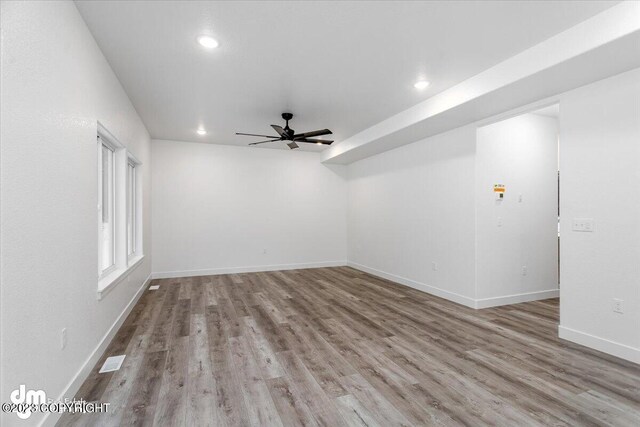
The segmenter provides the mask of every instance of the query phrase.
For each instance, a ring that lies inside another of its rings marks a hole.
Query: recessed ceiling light
[[[202,35],[197,38],[198,43],[202,46],[209,49],[217,48],[219,45],[218,41],[211,36],[207,35]]]
[[[198,135],[205,135],[208,133],[203,129],[198,129],[197,132]]]
[[[315,144],[319,145],[322,145],[322,142],[318,142]]]
[[[424,89],[429,86],[430,83],[428,81],[424,80],[417,81],[414,85],[415,88],[420,90]]]

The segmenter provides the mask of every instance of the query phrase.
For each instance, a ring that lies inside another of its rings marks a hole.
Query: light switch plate
[[[572,231],[581,232],[594,232],[594,222],[593,218],[574,218],[572,222]]]

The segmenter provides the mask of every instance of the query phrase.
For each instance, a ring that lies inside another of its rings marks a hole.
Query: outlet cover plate
[[[624,312],[623,300],[615,298],[613,300],[613,312],[620,314],[623,314]]]

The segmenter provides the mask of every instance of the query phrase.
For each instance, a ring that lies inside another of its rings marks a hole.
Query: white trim
[[[104,284],[109,282],[111,277],[118,276],[117,272],[119,265],[119,254],[118,250],[119,242],[118,230],[119,226],[119,211],[118,213],[119,200],[118,155],[124,149],[126,153],[126,148],[100,121],[96,121],[96,126],[98,149],[98,241],[98,290],[101,291],[101,285],[106,288]],[[104,270],[101,270],[102,256],[102,236],[100,224],[102,223],[102,189],[103,185],[102,180],[102,146],[112,151],[112,197],[113,209],[111,213],[113,223],[111,236],[112,242],[112,248],[113,264]]]
[[[142,263],[144,256],[140,256],[137,258],[133,258],[129,261],[129,265],[125,268],[116,270],[99,281],[97,295],[97,299],[100,300],[111,290],[117,286],[120,283],[128,276]]]
[[[97,141],[98,171],[98,267],[98,279],[99,281],[108,276],[117,269],[116,248],[116,211],[115,207],[116,201],[116,150],[112,144],[98,134]],[[112,224],[110,236],[112,247],[111,249],[112,263],[108,268],[102,269],[102,260],[105,255],[103,252],[103,246],[104,230],[102,229],[103,221],[103,207],[104,195],[103,190],[104,184],[103,177],[104,173],[103,164],[103,147],[111,152],[111,182],[109,183],[112,202],[110,215]]]
[[[138,189],[138,168],[139,163],[135,163],[130,156],[126,168],[126,200],[127,204],[126,217],[126,244],[127,262],[129,263],[138,256],[139,251],[138,246],[139,241],[138,236],[139,221],[138,208],[139,204],[138,200],[139,196]],[[131,236],[131,243],[129,239]]]
[[[72,398],[89,375],[91,371],[100,358],[128,315],[136,304],[138,300],[142,295],[148,284],[152,279],[150,274],[145,280],[142,285],[103,337],[100,342],[65,388],[58,398],[59,401],[63,401],[65,397]],[[54,426],[60,418],[63,413],[47,413],[38,426]]]
[[[119,139],[114,135],[99,121],[97,121],[97,136],[104,140],[103,142],[107,145],[111,146],[114,151],[121,149],[126,148],[119,140]]]
[[[640,364],[640,349],[632,347],[583,332],[559,325],[558,332],[560,338],[569,341],[624,359],[635,363]]]
[[[347,265],[356,269],[397,283],[406,286],[437,296],[474,309],[480,309],[492,307],[546,299],[559,297],[559,290],[557,289],[534,292],[481,299],[475,299],[439,288],[369,267],[351,261],[347,261]]]
[[[129,275],[131,271],[139,265],[144,256],[143,252],[142,177],[140,168],[142,164],[128,149],[124,144],[101,123],[97,120],[98,153],[98,242],[102,242],[101,227],[101,211],[100,207],[102,202],[101,192],[102,164],[101,158],[103,145],[113,152],[113,230],[113,265],[101,272],[102,245],[98,244],[98,270],[97,295],[99,300],[111,289]],[[128,214],[130,209],[129,196],[130,183],[128,177],[129,165],[133,165],[133,182],[135,192],[133,201],[135,205],[134,232],[134,249],[129,254],[128,239]]]
[[[422,291],[460,304],[472,308],[476,308],[475,305],[476,301],[472,298],[451,292],[416,281],[398,276],[350,261],[346,262],[348,266],[373,275],[379,277]]]
[[[131,152],[127,150],[128,162],[131,163],[136,166],[141,165],[143,164],[131,153]]]
[[[287,270],[343,266],[347,265],[347,261],[326,261],[324,262],[305,263],[295,264],[267,265],[258,266],[236,267],[210,269],[188,270],[176,271],[152,272],[152,279],[188,277],[241,273]]]
[[[517,294],[495,297],[476,299],[476,307],[474,308],[480,309],[505,305],[515,304],[533,301],[559,297],[559,289],[551,289],[549,290],[539,291]]]

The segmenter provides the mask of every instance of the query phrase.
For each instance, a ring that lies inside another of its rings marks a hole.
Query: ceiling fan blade
[[[295,139],[296,142],[298,142],[313,143],[318,144],[330,145],[335,141],[331,140],[310,139],[308,138],[302,138],[300,139]]]
[[[262,144],[263,143],[279,141],[281,139],[270,139],[272,140],[261,141],[248,144],[249,145],[253,146],[254,145]]]
[[[294,135],[294,140],[296,140],[299,138],[305,138],[319,136],[331,134],[333,133],[328,129],[324,129],[322,130],[318,130],[309,132],[301,133],[303,134]]]
[[[254,134],[244,133],[236,133],[236,135],[247,136],[255,136],[269,138],[278,138],[277,136],[267,135]]]
[[[288,137],[288,135],[287,133],[281,126],[277,125],[271,125],[272,128],[282,137]]]
[[[287,146],[288,145],[290,149],[295,149],[300,147],[295,143],[297,142],[290,141],[292,142],[287,142]]]

